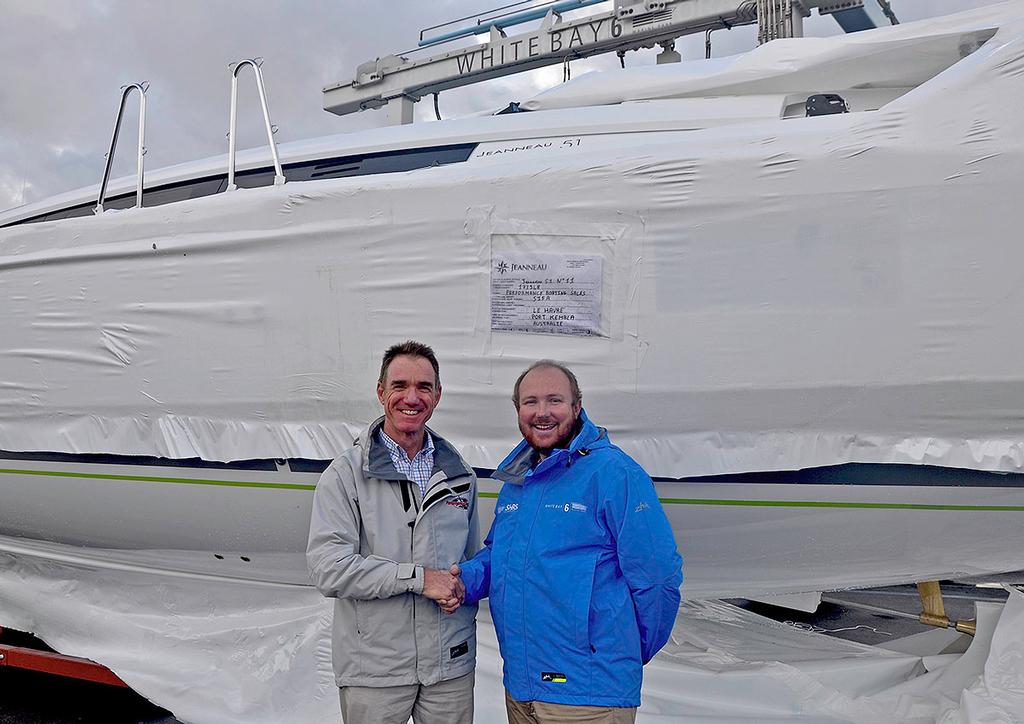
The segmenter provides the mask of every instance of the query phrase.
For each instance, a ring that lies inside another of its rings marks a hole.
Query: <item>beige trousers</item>
[[[475,675],[471,673],[460,677],[428,686],[415,684],[389,687],[373,687],[353,686],[341,687],[339,691],[343,723],[348,724],[407,724],[411,715],[415,724],[472,724],[474,703],[473,698]]]
[[[538,701],[526,701],[522,702],[512,699],[506,690],[505,697],[506,709],[509,724],[634,724],[637,708],[564,705]]]

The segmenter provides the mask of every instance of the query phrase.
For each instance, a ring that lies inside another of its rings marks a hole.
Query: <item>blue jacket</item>
[[[494,521],[481,552],[461,566],[469,604],[489,595],[490,607],[504,663],[504,686],[513,698],[575,705],[639,707],[643,667],[668,640],[679,606],[683,564],[651,479],[635,461],[609,442],[605,429],[596,428],[581,411],[582,428],[568,449],[558,449],[531,470],[535,452],[524,439],[501,464],[493,477],[505,481],[496,505]]]

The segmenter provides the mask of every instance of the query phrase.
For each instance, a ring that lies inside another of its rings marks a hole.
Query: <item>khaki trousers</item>
[[[407,724],[411,715],[415,724],[473,724],[473,695],[475,674],[471,673],[460,677],[428,686],[415,684],[389,687],[346,686],[339,689],[342,717],[344,724]]]
[[[538,701],[526,701],[522,702],[512,699],[506,690],[505,697],[507,716],[509,724],[634,724],[637,708],[565,705]]]

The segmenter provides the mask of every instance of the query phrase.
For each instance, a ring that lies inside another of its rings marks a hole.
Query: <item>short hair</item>
[[[543,359],[535,362],[525,369],[519,376],[514,385],[512,400],[518,410],[519,404],[519,393],[521,384],[524,378],[531,372],[540,368],[552,368],[561,371],[569,381],[572,398],[572,405],[582,400],[582,395],[578,381],[573,372],[565,365],[550,359]]]
[[[393,345],[386,350],[383,357],[378,380],[378,384],[383,387],[389,366],[394,359],[399,356],[409,356],[422,357],[430,363],[435,373],[435,384],[440,387],[439,365],[435,354],[431,347],[417,341],[410,340]]]

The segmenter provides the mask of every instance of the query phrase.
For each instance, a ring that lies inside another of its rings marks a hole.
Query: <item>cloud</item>
[[[229,62],[262,55],[272,120],[280,127],[278,142],[362,129],[383,124],[383,113],[367,112],[341,118],[322,111],[322,87],[351,79],[358,63],[415,46],[420,29],[488,7],[479,0],[390,0],[386,2],[322,0],[174,0],[5,0],[0,38],[0,139],[4,139],[0,165],[0,209],[100,181],[122,84],[149,80],[146,166],[148,170],[226,152],[230,81]],[[523,100],[562,80],[562,67],[555,66],[440,94],[441,113],[446,118],[500,107],[512,100]],[[244,148],[265,144],[254,85],[247,71],[240,80],[239,147]],[[982,0],[897,0],[893,5],[904,20],[987,4]],[[134,99],[125,120],[114,168],[115,176],[134,173],[135,109]],[[714,34],[716,56],[751,48],[754,31],[743,28]],[[572,62],[573,76],[595,69],[615,70],[619,60],[613,55]],[[682,39],[677,46],[686,58],[704,57],[704,38],[700,34]],[[807,25],[810,35],[836,31],[831,20],[814,17]],[[654,50],[626,54],[628,65],[654,63]],[[433,119],[432,101],[417,106],[417,118]]]

